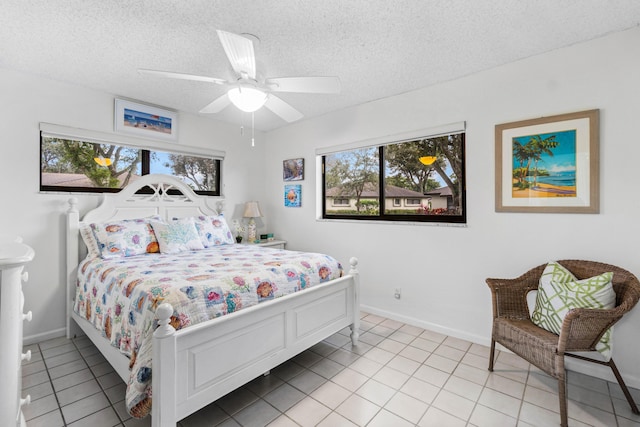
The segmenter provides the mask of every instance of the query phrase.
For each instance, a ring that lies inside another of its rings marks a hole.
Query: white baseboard
[[[450,328],[440,324],[436,324],[374,307],[361,305],[362,311],[387,318],[432,331],[444,334],[453,337],[469,341],[473,343],[489,347],[491,342],[491,337],[472,334],[465,331]],[[567,370],[580,373],[598,378],[617,384],[617,381],[609,367],[568,357],[565,357],[565,366]],[[640,377],[626,375],[621,369],[621,374],[627,386],[640,389]],[[503,351],[511,352],[498,344],[497,349]],[[594,358],[598,358],[597,354]]]
[[[23,345],[28,345],[45,341],[51,339],[60,337],[66,335],[66,328],[61,328],[54,330],[50,331],[33,335],[23,337]]]
[[[486,346],[490,346],[490,337],[486,337],[469,333],[465,331],[450,328],[440,324],[436,324],[411,317],[369,306],[361,305],[361,310],[373,314],[387,318],[432,331]]]

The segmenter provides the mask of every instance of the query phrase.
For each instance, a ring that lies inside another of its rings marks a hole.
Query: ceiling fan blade
[[[231,102],[227,94],[224,94],[216,99],[212,102],[200,110],[200,113],[217,113],[227,107]]]
[[[195,81],[199,81],[213,83],[222,85],[228,82],[226,80],[211,77],[196,75],[166,71],[145,69],[138,69],[138,72],[142,74],[152,75],[160,77],[172,78],[179,79]]]
[[[331,76],[332,77],[293,77],[271,78],[266,79],[265,83],[273,92],[288,92],[311,93],[336,94],[340,93],[341,89],[340,78]]]
[[[305,116],[287,103],[270,93],[264,106],[280,117],[284,120],[288,122],[293,122],[300,119]]]
[[[225,31],[217,30],[217,32],[228,59],[236,73],[242,76],[246,75],[250,78],[255,80],[256,76],[256,69],[254,47],[251,40],[236,34],[230,33]]]

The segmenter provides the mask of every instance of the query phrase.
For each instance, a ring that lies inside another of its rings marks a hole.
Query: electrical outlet
[[[400,299],[401,297],[401,288],[396,288],[395,291],[394,295],[395,299]]]

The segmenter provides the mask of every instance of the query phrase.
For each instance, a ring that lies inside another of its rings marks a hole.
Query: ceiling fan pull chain
[[[255,147],[255,141],[254,137],[255,135],[254,118],[254,112],[250,113],[252,114],[252,147]]]

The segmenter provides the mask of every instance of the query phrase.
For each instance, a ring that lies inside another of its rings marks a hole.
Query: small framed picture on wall
[[[133,134],[141,137],[177,141],[177,120],[178,116],[177,112],[153,106],[116,98],[115,101],[114,122],[114,128],[116,132]]]
[[[283,181],[297,181],[304,180],[304,158],[298,158],[296,159],[289,159],[283,161]]]
[[[284,185],[284,207],[301,207],[301,187],[300,183],[295,185]]]

